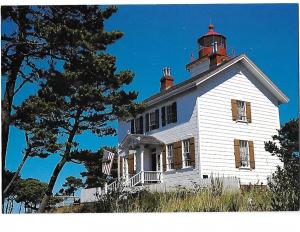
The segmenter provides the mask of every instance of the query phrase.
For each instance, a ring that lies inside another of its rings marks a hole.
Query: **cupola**
[[[197,40],[198,44],[198,59],[191,61],[186,67],[189,72],[191,72],[191,76],[197,75],[215,66],[219,65],[225,61],[229,59],[227,55],[226,48],[226,38],[225,36],[214,31],[214,24],[209,24],[209,30],[206,34],[202,36]]]

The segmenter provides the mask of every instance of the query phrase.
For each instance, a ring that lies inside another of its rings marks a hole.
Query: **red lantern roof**
[[[207,32],[205,36],[208,35],[221,35],[213,30],[214,29],[214,25],[213,24],[209,24],[209,29],[208,34]]]

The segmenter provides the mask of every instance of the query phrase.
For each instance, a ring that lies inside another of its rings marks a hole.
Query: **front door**
[[[151,169],[152,171],[156,171],[157,165],[156,157],[157,159],[156,154],[156,149],[152,149],[151,152]]]

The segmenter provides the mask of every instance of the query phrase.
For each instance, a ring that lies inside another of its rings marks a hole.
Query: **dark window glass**
[[[131,134],[134,134],[135,133],[134,128],[135,130],[134,123],[134,119],[133,119],[129,122],[131,122]]]
[[[166,109],[167,108],[163,107],[161,109],[161,114],[162,126],[164,127],[166,124]]]
[[[147,133],[149,130],[149,113],[146,113],[145,118],[145,129]]]

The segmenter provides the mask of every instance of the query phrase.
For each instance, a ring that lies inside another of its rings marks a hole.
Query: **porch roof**
[[[120,149],[126,149],[124,148],[131,149],[132,149],[139,145],[152,145],[163,146],[164,144],[163,142],[153,136],[148,135],[136,134],[128,134],[123,140],[119,146]]]

